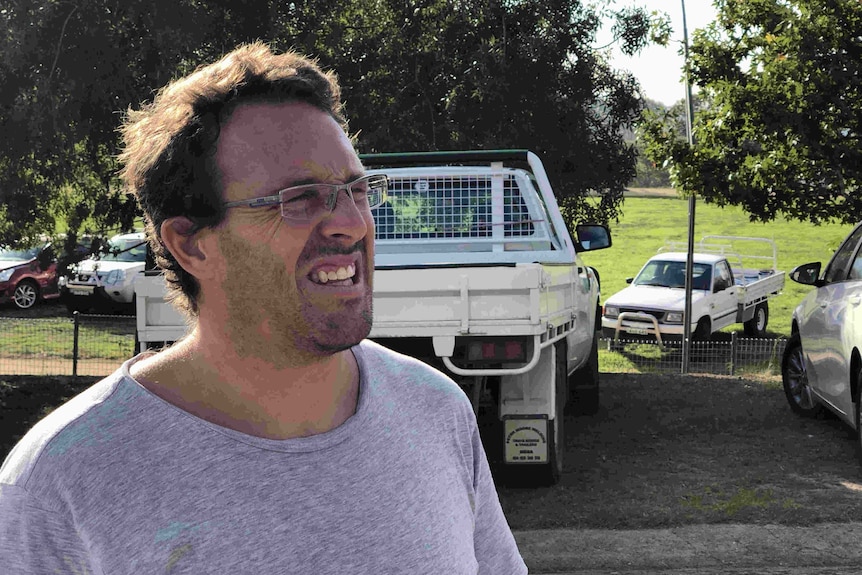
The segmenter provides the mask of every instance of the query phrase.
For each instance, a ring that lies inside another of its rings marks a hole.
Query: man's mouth
[[[313,283],[320,284],[328,284],[336,286],[346,286],[353,285],[356,273],[356,269],[354,265],[341,266],[343,267],[334,268],[330,267],[325,269],[319,268],[311,272],[308,277]]]

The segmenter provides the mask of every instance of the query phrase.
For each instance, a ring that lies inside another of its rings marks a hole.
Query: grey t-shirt
[[[153,395],[129,376],[131,361],[45,418],[18,443],[0,469],[0,562],[5,573],[138,574],[142,573],[369,574],[523,574],[527,571],[501,509],[470,404],[457,384],[424,364],[366,341],[352,349],[360,367],[360,393],[356,413],[342,425],[324,434],[288,440],[264,439],[234,431],[197,418]]]

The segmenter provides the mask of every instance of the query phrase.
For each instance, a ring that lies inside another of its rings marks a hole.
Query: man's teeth
[[[341,267],[336,271],[326,272],[322,270],[319,271],[316,278],[319,283],[326,283],[330,281],[335,281],[344,280],[351,278],[355,275],[355,266],[350,265],[346,267]]]

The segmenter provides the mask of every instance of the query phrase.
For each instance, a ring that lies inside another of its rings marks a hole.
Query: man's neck
[[[234,346],[223,336],[212,337],[198,327],[186,338],[165,351],[138,361],[131,367],[131,374],[145,387],[166,401],[202,419],[252,435],[276,439],[283,439],[319,434],[338,427],[355,412],[359,394],[359,373],[355,358],[350,350],[323,357],[318,361],[297,363],[275,366],[270,362],[255,356],[238,357]]]

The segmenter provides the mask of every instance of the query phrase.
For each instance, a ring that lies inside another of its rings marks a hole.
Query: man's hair
[[[140,110],[129,109],[121,130],[124,146],[120,157],[123,167],[120,175],[128,192],[135,194],[143,211],[147,236],[157,265],[164,270],[170,301],[192,318],[198,315],[199,284],[196,278],[183,269],[162,242],[160,228],[165,219],[185,215],[193,224],[190,235],[204,228],[218,225],[225,217],[220,177],[214,158],[221,127],[238,105],[251,102],[306,102],[331,115],[346,132],[347,126],[341,108],[340,89],[334,74],[322,71],[315,62],[293,52],[274,54],[266,44],[256,42],[238,47],[214,63],[199,68],[188,76],[173,81],[158,92],[152,103],[142,105]]]

